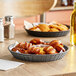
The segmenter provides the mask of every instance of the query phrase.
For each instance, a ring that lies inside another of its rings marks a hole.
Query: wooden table
[[[27,34],[24,30],[17,30],[16,33],[15,39],[10,40],[6,39],[4,43],[0,43],[0,58],[4,59],[17,61],[24,62],[24,65],[22,65],[14,69],[6,71],[0,71],[0,76],[47,76],[56,75],[60,76],[58,75],[63,76],[59,74],[64,74],[66,76],[65,74],[67,73],[71,73],[73,74],[69,74],[73,76],[74,75],[76,75],[75,73],[76,71],[76,47],[71,47],[70,46],[69,51],[65,57],[60,60],[49,62],[30,62],[18,60],[14,58],[13,57],[8,50],[8,45],[9,45],[15,42],[15,41],[22,42],[31,40],[33,38],[37,38],[32,36],[31,36]],[[69,46],[70,41],[69,40],[69,33],[67,36],[54,38],[42,38],[41,36],[41,39],[48,41],[50,41],[54,39],[56,39],[61,40],[64,44]]]

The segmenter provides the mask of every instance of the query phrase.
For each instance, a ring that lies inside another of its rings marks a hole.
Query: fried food
[[[37,28],[32,31],[42,31],[38,28]]]
[[[30,43],[24,42],[26,43],[20,43],[13,48],[12,50],[16,52],[17,51],[19,51],[21,53],[28,54],[28,48],[32,46],[32,44]]]
[[[65,52],[65,48],[64,50],[63,46],[59,45],[56,45],[55,49],[59,52],[61,51]]]
[[[65,25],[57,23],[52,24],[48,25],[44,24],[40,24],[36,26],[33,26],[35,27],[28,29],[34,31],[47,32],[56,32],[63,31],[67,31],[68,29],[69,28]]]
[[[49,44],[49,45],[54,47],[54,48],[58,45],[64,46],[63,45],[61,42],[62,41],[56,40],[52,40]]]
[[[49,32],[58,32],[60,31],[56,28],[50,28]]]
[[[29,30],[35,31],[33,30],[37,29],[37,26],[30,28]]]
[[[40,47],[40,52],[37,54],[42,54],[40,55],[46,54],[42,47]]]
[[[68,27],[64,25],[59,25],[58,28],[60,31],[67,31],[68,29]]]
[[[59,30],[60,31],[67,31],[68,29],[68,27],[64,25],[60,24],[56,24],[52,25],[49,25],[50,30],[51,29],[54,28]],[[55,31],[56,31],[56,30],[55,29]]]
[[[50,30],[52,28],[56,28],[57,30],[58,26],[59,25],[55,24],[53,25],[49,25]]]
[[[38,27],[34,27],[29,30],[33,31],[41,31]]]
[[[62,43],[60,41],[56,40],[54,40],[49,43],[50,42],[47,43],[43,41],[40,39],[33,39],[32,39],[29,44],[29,42],[21,43],[17,44],[12,50],[12,51],[21,53],[26,54],[35,54],[39,55],[42,54],[40,55],[49,54],[54,54],[62,52],[65,52],[65,50]]]
[[[33,54],[39,54],[40,50],[40,48],[38,47],[31,47],[28,49],[28,53]]]
[[[51,29],[47,26],[49,25],[43,24],[39,24],[38,26],[42,32],[47,32]]]
[[[29,42],[35,45],[40,44],[45,44],[43,43],[45,42],[40,39],[37,38],[33,39]]]
[[[31,45],[33,44],[25,42],[25,44],[24,44],[26,49],[28,49],[28,48],[33,46]]]
[[[55,49],[51,46],[47,46],[46,48],[45,46],[43,50],[47,53],[45,54],[53,54],[57,53]]]
[[[56,40],[54,40],[50,42],[49,45],[53,47],[58,51],[56,52],[60,52],[62,50],[64,53],[65,51],[64,47],[63,49],[63,45],[60,41]]]

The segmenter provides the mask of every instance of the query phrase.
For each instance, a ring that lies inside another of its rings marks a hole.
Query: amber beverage
[[[76,45],[76,2],[74,2],[74,9],[71,16],[71,21],[70,34],[70,44],[72,45]]]

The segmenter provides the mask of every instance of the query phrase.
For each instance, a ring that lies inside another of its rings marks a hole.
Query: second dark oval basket
[[[29,30],[24,28],[28,34],[33,36],[40,37],[57,37],[66,36],[69,32],[69,30],[66,31],[52,32],[45,32],[33,31]],[[68,28],[69,29],[70,29],[70,26],[66,25]]]

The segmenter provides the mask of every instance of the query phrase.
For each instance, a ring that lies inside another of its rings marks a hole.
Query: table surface
[[[14,39],[11,40],[5,39],[4,43],[0,43],[0,59],[4,59],[11,60],[15,61],[24,62],[24,64],[14,69],[13,69],[6,71],[0,71],[0,76],[10,76],[8,75],[13,76],[44,76],[57,75],[59,76],[59,74],[74,73],[76,72],[76,47],[73,46],[69,47],[69,51],[66,55],[65,57],[60,60],[48,62],[31,62],[23,61],[16,59],[12,56],[8,50],[8,45],[9,45],[16,42],[16,41],[21,42],[28,41],[32,39],[32,38],[36,38],[38,37],[34,37],[29,35],[23,30],[16,30],[16,34]],[[63,43],[64,44],[68,46],[70,45],[69,34],[66,36],[60,37],[50,38],[52,37],[48,38],[40,37],[39,38],[44,40],[46,41],[50,41],[56,39],[61,40]]]

